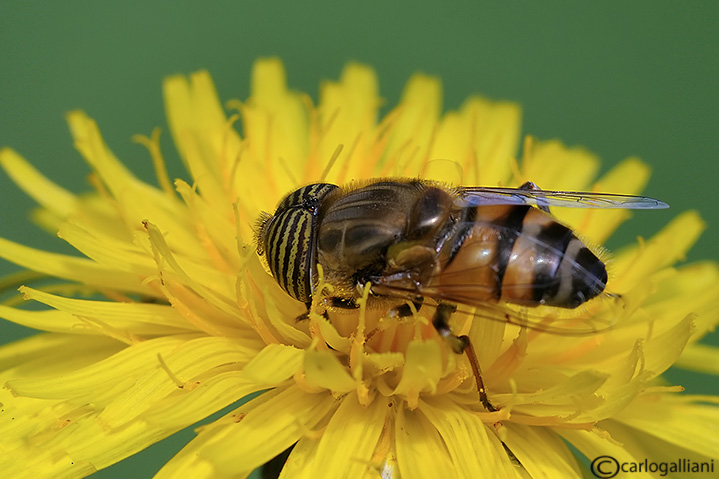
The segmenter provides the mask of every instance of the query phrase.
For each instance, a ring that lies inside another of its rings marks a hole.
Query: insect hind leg
[[[459,354],[465,353],[470,363],[477,386],[480,401],[485,408],[492,412],[499,410],[491,404],[488,398],[484,384],[478,359],[475,351],[470,339],[467,335],[457,336],[453,334],[449,325],[449,319],[457,308],[455,305],[444,303],[439,303],[432,321],[433,325],[440,335],[447,341],[454,352]]]

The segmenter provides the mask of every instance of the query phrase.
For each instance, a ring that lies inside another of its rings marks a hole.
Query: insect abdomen
[[[544,304],[568,308],[573,308],[598,295],[604,290],[607,279],[605,266],[568,228],[555,221],[552,216],[529,206],[500,206],[476,206],[472,221],[464,224],[464,230],[447,246],[453,248],[453,254],[438,275],[438,286],[444,298],[471,304],[479,302],[503,300],[514,303],[533,306]]]

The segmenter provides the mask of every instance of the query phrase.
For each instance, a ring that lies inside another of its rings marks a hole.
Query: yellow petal
[[[475,478],[506,477],[514,477],[515,469],[509,460],[501,443],[494,434],[488,432],[487,427],[477,415],[471,413],[464,407],[452,402],[445,395],[419,402],[419,409],[439,432],[457,471],[457,477]]]
[[[713,405],[690,403],[691,399],[669,394],[639,396],[631,405],[615,415],[613,419],[677,447],[690,450],[711,458],[719,451],[719,437],[716,433],[716,428],[719,423],[719,408]]]
[[[681,356],[674,365],[686,369],[708,374],[719,375],[719,348],[704,344],[691,344],[683,352]]]
[[[521,463],[532,479],[579,478],[583,478],[580,470],[576,459],[561,438],[548,428],[524,426],[514,424],[510,421],[504,423],[507,433],[502,440]]]
[[[679,215],[657,234],[645,243],[625,249],[617,254],[612,264],[615,277],[610,286],[613,292],[624,293],[634,285],[642,285],[651,274],[683,258],[688,249],[693,245],[705,227],[705,223],[695,211],[689,211]]]
[[[82,112],[76,111],[68,113],[67,117],[75,142],[76,147],[98,174],[116,201],[115,206],[121,210],[120,218],[129,231],[141,231],[142,222],[148,218],[173,232],[168,236],[168,240],[174,251],[181,251],[191,256],[202,249],[193,232],[191,225],[187,223],[183,208],[179,200],[166,194],[160,190],[139,181],[112,153],[104,142],[95,122]]]
[[[60,217],[65,217],[75,210],[77,202],[76,196],[49,180],[12,149],[3,147],[0,151],[0,165],[20,188],[42,206],[52,211]]]
[[[238,134],[231,128],[231,123],[225,115],[210,75],[205,71],[200,71],[190,75],[189,80],[183,76],[174,76],[166,79],[163,84],[163,93],[170,130],[181,157],[203,197],[212,207],[223,213],[228,213],[236,195],[232,193],[228,194],[232,184],[232,172],[236,170],[241,150],[241,141]]]
[[[47,330],[80,333],[113,335],[102,331],[104,326],[113,331],[123,331],[138,336],[145,334],[171,334],[195,329],[170,306],[146,303],[128,303],[71,299],[25,287],[21,289],[26,298],[41,302],[56,309],[51,311],[27,311],[0,306],[0,315],[10,320],[33,327],[51,328]]]
[[[591,430],[580,430],[565,428],[554,428],[556,432],[576,448],[597,467],[599,472],[605,471],[609,473],[616,470],[611,468],[615,467],[614,460],[619,463],[643,461],[645,458],[635,456],[621,444],[616,441],[612,440],[611,435],[596,427]],[[652,476],[636,474],[636,477],[643,477],[648,479]],[[608,459],[609,462],[600,464],[604,459]]]
[[[314,474],[308,474],[308,477],[322,477],[354,479],[364,477],[372,467],[371,460],[381,434],[385,425],[385,418],[392,410],[388,405],[388,400],[383,397],[379,397],[368,407],[360,405],[355,394],[349,394],[342,402],[340,406],[333,415],[323,434],[312,463],[310,467]]]
[[[243,372],[251,379],[259,383],[277,384],[287,379],[297,372],[302,363],[303,355],[304,351],[295,347],[277,344],[270,344],[265,347],[244,367]]]
[[[390,127],[387,146],[382,160],[383,174],[394,176],[416,176],[421,172],[424,164],[433,158],[429,158],[430,148],[435,136],[441,108],[441,85],[438,79],[416,73],[408,82],[405,88],[394,119]]]
[[[716,312],[719,305],[719,269],[716,263],[706,261],[684,265],[663,277],[657,282],[654,293],[646,300],[644,308],[652,319],[654,326],[668,327],[681,318],[693,313],[696,332],[691,338],[691,342],[699,340],[708,332],[714,329],[716,322]],[[662,318],[666,318],[667,326],[661,323]]]
[[[305,432],[317,425],[335,403],[329,394],[308,395],[293,387],[268,392],[247,403],[229,415],[202,429],[196,438],[163,467],[156,477],[161,478],[183,475],[194,478],[243,477],[259,466],[265,463],[297,441]]]
[[[88,230],[71,220],[61,223],[58,228],[58,236],[66,241],[80,252],[103,266],[117,270],[131,272],[141,277],[154,275],[156,269],[156,265],[146,251],[141,250],[138,246],[131,243],[124,235],[119,238],[108,232],[95,228]]]
[[[115,268],[103,266],[84,258],[52,253],[32,248],[5,239],[0,237],[0,257],[26,268],[52,276],[63,278],[101,288],[130,292],[135,292],[154,297],[154,291],[148,285],[142,284],[135,274],[119,271]]]
[[[395,423],[395,437],[398,466],[401,477],[416,479],[435,479],[445,477],[461,477],[451,459],[446,446],[442,438],[435,427],[429,421],[419,409],[412,411],[399,406]]]
[[[595,244],[599,245],[603,244],[622,222],[631,217],[631,213],[627,210],[621,209],[576,209],[572,211],[565,209],[562,219]],[[650,175],[650,169],[647,165],[636,158],[628,158],[617,165],[595,183],[593,191],[610,193],[631,194],[639,194],[645,187]]]
[[[347,393],[355,389],[356,385],[355,381],[349,373],[346,366],[341,364],[333,352],[329,351],[307,350],[304,355],[304,366],[307,382],[313,386],[337,392]]]
[[[380,102],[376,74],[371,68],[357,63],[349,63],[344,69],[338,82],[330,81],[323,82],[320,88],[320,99],[318,107],[318,146],[314,157],[309,157],[308,162],[324,166],[328,164],[338,146],[343,145],[342,150],[331,170],[328,178],[342,184],[350,179],[369,177],[373,171],[367,171],[366,165],[376,163],[376,159],[372,162],[372,156],[379,154],[378,149],[374,147],[377,140],[374,133]],[[303,179],[308,182],[318,179],[316,168],[308,168]]]
[[[520,111],[518,105],[506,102],[493,102],[477,97],[473,97],[466,101],[459,112],[449,112],[442,118],[429,157],[430,161],[444,159],[454,161],[461,172],[458,179],[448,176],[444,176],[442,171],[426,169],[423,176],[437,180],[465,186],[474,185],[485,185],[490,186],[507,185],[512,162],[516,155],[520,130]],[[432,162],[426,166],[431,167],[440,164]]]
[[[286,83],[286,75],[282,63],[276,58],[257,60],[253,67],[251,82],[251,96],[241,110],[243,127],[248,150],[243,154],[248,160],[264,167],[264,177],[252,178],[255,184],[248,183],[247,188],[238,190],[240,192],[255,190],[258,184],[268,183],[270,189],[264,193],[276,200],[299,186],[298,182],[305,177],[304,171],[307,167],[316,169],[315,177],[320,174],[318,166],[306,163],[308,152],[308,113],[306,109],[307,102],[302,95],[288,90]],[[237,174],[244,175],[245,171]]]
[[[521,130],[521,108],[517,104],[509,102],[492,102],[472,96],[462,107],[461,112],[466,121],[473,126],[474,145],[471,145],[475,159],[473,172],[471,167],[467,172],[473,184],[491,186],[500,185],[509,186],[512,163],[517,155]]]
[[[645,348],[645,368],[657,376],[662,373],[672,365],[679,358],[694,330],[693,319],[695,318],[690,314],[681,321],[676,324],[675,327],[660,335],[655,336],[647,340]]]
[[[160,363],[157,358],[158,354],[169,355],[172,350],[185,342],[189,338],[180,336],[174,336],[149,340],[126,348],[108,358],[72,372],[68,372],[62,375],[39,378],[19,378],[8,381],[5,385],[16,395],[48,399],[61,399],[70,398],[95,404],[103,404],[113,400],[117,394],[133,385],[139,376],[160,368]]]
[[[136,372],[134,384],[121,393],[117,394],[98,417],[98,421],[111,427],[119,427],[138,416],[179,389],[191,391],[216,374],[223,373],[228,369],[240,369],[251,359],[256,352],[253,347],[247,347],[237,340],[220,337],[204,337],[189,340],[169,351],[159,353],[153,362],[148,361],[148,367]]]
[[[555,190],[587,190],[599,168],[599,161],[596,156],[583,148],[577,147],[567,147],[557,140],[547,140],[549,141],[534,142],[530,151],[526,152],[522,162],[520,182],[533,181],[540,189]]]
[[[442,359],[440,347],[438,341],[411,341],[408,347],[402,377],[393,394],[406,396],[410,408],[416,407],[419,393],[424,391],[431,392],[436,391],[437,385],[442,375]]]

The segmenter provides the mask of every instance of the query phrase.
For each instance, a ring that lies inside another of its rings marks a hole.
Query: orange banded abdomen
[[[470,304],[500,300],[532,306],[543,304],[572,308],[600,294],[605,288],[607,277],[605,266],[570,229],[555,221],[550,214],[528,206],[474,206],[467,216],[468,220],[462,226],[464,230],[442,247],[445,253],[433,285],[443,299]]]

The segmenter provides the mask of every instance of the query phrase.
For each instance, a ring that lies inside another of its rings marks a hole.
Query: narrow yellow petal
[[[643,461],[644,457],[633,456],[632,452],[616,441],[611,439],[611,435],[596,427],[590,431],[565,428],[554,428],[555,432],[557,433],[581,452],[586,457],[591,461],[600,458],[597,462],[594,462],[594,466],[599,468],[598,471],[606,474],[617,470],[612,468],[615,460],[620,463]],[[638,473],[632,476],[647,479],[651,479],[651,475]],[[598,463],[608,456],[609,462],[602,464]]]
[[[65,217],[75,210],[77,203],[76,196],[49,180],[12,149],[3,147],[0,151],[0,165],[17,185],[29,196],[33,198],[37,203],[61,217]]]
[[[445,477],[466,479],[459,474],[451,459],[444,441],[435,427],[418,408],[411,412],[400,405],[397,411],[397,417],[395,423],[395,438],[398,466],[400,477],[416,479],[435,479]]]
[[[196,255],[202,248],[188,221],[181,202],[177,198],[169,196],[162,191],[138,180],[112,153],[104,142],[94,121],[81,112],[76,111],[68,114],[68,119],[75,142],[76,147],[98,174],[116,201],[115,205],[121,210],[120,218],[129,231],[141,231],[143,221],[149,219],[167,229],[169,233],[167,241],[175,251],[181,251],[190,256]]]
[[[442,375],[442,358],[440,346],[437,341],[411,341],[405,354],[406,358],[401,379],[393,394],[406,396],[410,408],[416,407],[420,392],[434,392]]]
[[[694,316],[690,314],[680,321],[672,328],[662,334],[653,337],[646,341],[645,352],[645,368],[650,371],[655,375],[659,375],[675,363],[681,354],[694,331],[694,327],[693,322]]]
[[[428,167],[441,166],[433,161],[445,159],[455,162],[460,172],[459,177],[444,176],[438,167],[434,173],[429,169],[425,170],[426,177],[459,185],[476,185],[495,186],[508,184],[512,160],[516,157],[520,128],[520,110],[517,104],[505,102],[493,102],[477,97],[472,97],[463,104],[460,111],[447,113],[441,119],[435,140],[431,148]]]
[[[315,457],[311,465],[315,473],[309,477],[324,477],[340,479],[352,479],[365,477],[374,466],[371,461],[374,452],[385,424],[385,417],[393,410],[389,407],[387,398],[379,397],[368,407],[360,405],[355,394],[346,396],[339,407],[334,413],[322,435]]]
[[[247,377],[259,383],[277,384],[287,379],[296,373],[299,369],[302,363],[304,351],[295,347],[278,344],[269,344],[256,354],[254,358],[244,367],[243,371]]]
[[[309,436],[305,436],[298,441],[292,450],[279,476],[279,479],[316,479],[314,462],[320,442],[316,437]]]
[[[105,325],[115,331],[123,331],[138,336],[149,335],[172,334],[191,331],[193,327],[188,323],[170,306],[146,303],[128,303],[71,299],[54,295],[30,288],[22,288],[25,297],[51,306],[57,310],[43,311],[28,311],[0,306],[0,315],[6,319],[35,328],[59,332],[71,332],[77,334],[108,334],[102,330]]]
[[[634,285],[643,285],[647,277],[683,258],[688,249],[694,244],[705,227],[705,223],[695,211],[689,211],[679,215],[651,239],[644,243],[623,250],[617,254],[612,264],[615,278],[610,285],[613,292],[623,294]]]
[[[149,222],[145,222],[144,225],[147,231],[151,246],[158,256],[156,261],[161,264],[166,264],[170,267],[162,273],[168,278],[177,279],[182,284],[190,287],[206,301],[223,313],[233,316],[235,311],[231,304],[235,289],[230,277],[217,274],[217,271],[207,265],[188,258],[184,255],[175,254],[167,243],[163,234],[157,226]]]
[[[225,185],[240,148],[240,137],[231,127],[224,111],[209,73],[205,71],[199,71],[187,77],[178,75],[167,78],[163,84],[163,92],[170,131],[188,170],[199,184],[204,194],[209,195],[211,205],[221,206],[222,190],[221,185]]]
[[[692,344],[687,347],[674,365],[686,369],[708,374],[719,375],[719,348],[704,344]]]
[[[306,100],[302,95],[288,90],[286,83],[286,75],[282,63],[276,58],[257,60],[253,67],[251,83],[251,95],[241,110],[244,132],[247,144],[247,150],[243,155],[247,160],[264,166],[264,177],[252,178],[255,184],[245,183],[247,187],[240,191],[255,190],[258,183],[262,184],[269,183],[271,190],[266,192],[276,199],[298,187],[300,179],[306,177],[304,173],[305,168],[317,168],[317,176],[320,172],[318,165],[307,165],[309,120]],[[246,175],[245,171],[237,174]]]
[[[163,93],[170,130],[183,162],[199,188],[204,193],[207,200],[217,208],[226,209],[231,202],[223,194],[221,172],[223,160],[233,161],[239,149],[239,139],[236,133],[229,128],[212,81],[207,72],[201,71],[191,75],[189,80],[183,76],[174,76],[166,79],[163,84]],[[229,143],[226,154],[223,150],[223,139]]]
[[[548,428],[517,425],[510,422],[505,422],[506,434],[502,439],[509,449],[517,458],[532,479],[582,478],[582,474],[579,468],[577,460],[559,436]]]
[[[271,391],[245,404],[229,415],[206,427],[157,474],[156,478],[175,477],[179,474],[199,479],[203,477],[244,477],[257,467],[268,461],[294,443],[306,432],[317,425],[335,404],[335,400],[328,394],[308,395],[293,387],[289,387],[278,391]]]
[[[65,452],[45,449],[41,450],[34,449],[30,450],[15,449],[13,450],[4,450],[4,454],[0,458],[0,465],[4,476],[21,479],[26,479],[42,477],[64,479],[72,479],[80,477],[85,477],[97,472],[97,468],[91,463],[86,461],[80,461]]]
[[[110,403],[121,391],[126,390],[136,382],[137,378],[148,372],[161,369],[157,354],[168,355],[177,347],[184,343],[189,337],[175,336],[154,339],[130,346],[107,358],[90,365],[62,375],[36,378],[15,378],[5,384],[14,394],[45,399],[58,399],[73,398],[78,401],[83,401],[97,405]]]
[[[76,110],[68,113],[66,117],[74,140],[75,146],[92,168],[96,171],[116,197],[122,196],[123,192],[133,187],[138,181],[134,176],[114,155],[105,143],[95,122],[82,111]]]
[[[2,318],[31,328],[53,332],[73,333],[77,333],[78,326],[82,324],[77,318],[68,313],[60,311],[27,311],[0,305],[0,316]]]
[[[46,304],[58,310],[67,312],[79,318],[95,318],[120,329],[132,329],[129,325],[123,326],[124,322],[137,325],[148,323],[171,328],[193,330],[192,326],[188,323],[169,305],[146,303],[125,303],[105,301],[95,301],[83,299],[66,298],[35,289],[29,288],[22,288],[23,292],[27,298]]]
[[[234,273],[240,269],[239,259],[237,255],[237,242],[235,236],[236,227],[226,214],[226,211],[219,211],[206,201],[205,197],[200,195],[189,184],[177,179],[176,184],[178,193],[182,196],[189,209],[189,213],[195,226],[195,230],[208,257],[217,270],[227,274]]]
[[[376,74],[371,68],[357,63],[350,63],[344,69],[338,82],[330,81],[323,82],[320,88],[320,99],[317,111],[318,144],[315,158],[310,157],[308,161],[324,166],[330,161],[338,145],[344,145],[342,150],[327,178],[342,183],[355,178],[366,178],[373,173],[366,168],[367,163],[377,163],[370,160],[378,152],[372,150],[376,140],[374,134],[380,102]],[[308,182],[318,179],[318,172],[316,168],[307,168],[303,181]]]
[[[230,371],[217,374],[202,380],[199,384],[187,389],[178,389],[169,395],[155,403],[140,415],[140,420],[162,428],[173,428],[184,427],[194,423],[226,407],[240,399],[254,393],[276,386],[276,384],[264,383],[258,383],[247,379],[246,375],[239,371]]]
[[[297,318],[301,313],[292,311],[280,310],[280,303],[287,303],[287,301],[273,301],[271,295],[266,288],[263,292],[266,299],[265,306],[269,323],[276,329],[278,334],[285,340],[284,342],[305,348],[310,346],[312,340],[308,334],[296,327]],[[283,290],[280,294],[284,294],[286,300],[286,295]]]
[[[499,403],[512,401],[516,405],[512,406],[516,411],[540,417],[545,416],[574,414],[572,422],[584,422],[587,417],[580,417],[579,413],[588,412],[602,404],[603,400],[593,393],[599,389],[607,379],[607,375],[601,372],[589,370],[583,370],[561,381],[548,375],[543,379],[551,381],[552,386],[530,393],[522,393],[508,394],[506,400],[501,393],[495,395]]]
[[[493,433],[489,432],[487,427],[477,415],[470,412],[463,406],[454,403],[445,396],[441,396],[421,401],[419,408],[439,433],[457,470],[458,477],[474,478],[507,477],[514,477],[516,473],[514,467],[508,458],[501,443]]]
[[[88,259],[48,252],[32,248],[5,239],[0,237],[0,257],[23,267],[52,276],[63,278],[101,288],[130,292],[135,292],[151,296],[155,294],[150,287],[141,283],[141,279],[134,274],[117,270],[117,269],[100,265]]]
[[[472,146],[474,168],[467,169],[468,178],[464,184],[471,180],[473,184],[489,186],[508,186],[510,182],[511,166],[517,154],[521,129],[521,108],[517,104],[509,102],[491,102],[481,98],[471,97],[462,107],[462,115],[474,128],[473,134],[474,142]]]
[[[532,181],[540,188],[550,190],[588,190],[599,168],[599,161],[596,156],[583,148],[577,147],[567,147],[557,140],[547,140],[549,141],[534,142],[530,152],[526,152],[521,165],[522,177],[517,180],[522,183],[526,181]]]
[[[714,328],[716,323],[716,312],[719,305],[719,268],[716,263],[704,261],[684,265],[664,276],[655,286],[655,290],[647,300],[644,308],[653,320],[655,326],[663,317],[670,326],[679,319],[693,313],[696,332],[690,341],[697,341]]]
[[[599,245],[603,244],[622,222],[631,217],[631,213],[627,210],[619,209],[575,209],[575,211],[566,211],[562,219],[575,228],[584,236],[588,238],[595,244]],[[610,193],[631,194],[640,194],[649,180],[650,168],[637,158],[632,157],[624,160],[617,165],[595,183],[593,191]]]
[[[390,126],[388,142],[382,159],[384,170],[382,174],[394,176],[416,176],[421,172],[424,164],[433,158],[429,157],[431,146],[434,140],[441,110],[441,85],[438,79],[420,74],[416,74],[410,78],[405,88],[401,101],[397,108],[396,117]]]
[[[110,338],[60,334],[38,334],[15,342],[3,345],[0,349],[0,371],[3,371],[2,384],[10,378],[23,377],[48,377],[54,375],[61,375],[87,366],[110,357],[126,346]],[[7,388],[0,388],[0,391],[10,392]],[[66,353],[71,350],[76,354],[70,355]],[[9,418],[5,415],[0,415],[0,418]]]
[[[125,236],[119,237],[114,236],[109,232],[95,228],[88,230],[71,220],[59,225],[57,233],[59,237],[66,241],[80,252],[103,266],[120,271],[132,272],[140,277],[153,275],[156,271],[156,265],[153,261],[151,256],[134,244]]]
[[[307,381],[312,386],[326,389],[336,392],[348,393],[357,387],[355,381],[349,373],[346,366],[341,364],[333,352],[329,351],[308,350],[304,354],[304,369]]]
[[[612,418],[637,430],[644,432],[661,440],[681,448],[690,450],[711,458],[719,451],[719,437],[716,433],[716,426],[719,422],[719,409],[713,405],[697,404],[688,403],[679,397],[669,394],[639,396],[633,403]]]
[[[110,427],[119,427],[133,419],[179,389],[190,390],[197,387],[213,375],[224,371],[229,367],[233,369],[240,369],[252,358],[256,351],[251,347],[247,347],[240,342],[233,339],[218,337],[204,337],[187,341],[170,351],[157,353],[162,356],[149,363],[147,368],[141,371],[137,371],[134,384],[129,388],[116,396],[97,419]]]

